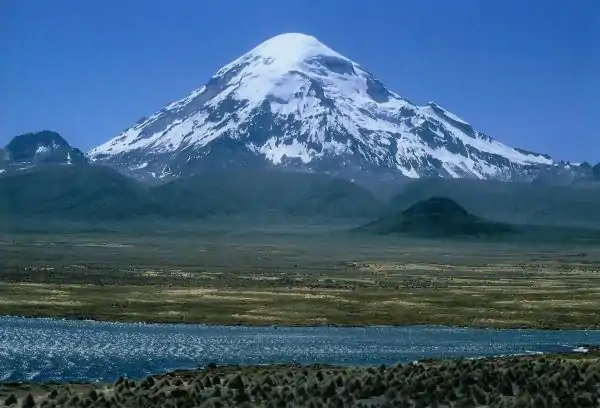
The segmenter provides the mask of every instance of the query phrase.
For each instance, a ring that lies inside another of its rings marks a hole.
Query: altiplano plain
[[[518,245],[503,243],[466,243],[384,237],[367,237],[339,231],[317,232],[306,230],[285,233],[280,229],[258,231],[193,233],[193,229],[182,235],[166,231],[153,234],[125,232],[108,237],[101,234],[66,234],[7,233],[0,238],[0,314],[27,316],[124,321],[267,325],[399,325],[432,324],[485,327],[549,328],[600,328],[600,286],[600,249],[590,246]]]

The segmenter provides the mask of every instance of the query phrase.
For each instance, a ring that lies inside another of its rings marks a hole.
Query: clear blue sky
[[[221,66],[270,37],[283,32],[301,32],[312,35],[374,73],[390,89],[419,104],[433,100],[472,123],[477,128],[506,144],[551,154],[558,159],[600,161],[600,0],[366,0],[100,0],[0,0],[0,145],[19,133],[44,129],[58,130],[75,146],[85,150],[104,142],[135,122],[203,84]]]

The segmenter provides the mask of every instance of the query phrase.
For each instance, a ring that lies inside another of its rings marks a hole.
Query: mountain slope
[[[4,149],[0,149],[0,173],[11,171],[27,169],[40,164],[87,165],[88,161],[84,154],[78,149],[71,147],[67,141],[58,133],[50,131],[42,131],[19,135],[13,138]]]
[[[184,98],[171,103],[147,118],[143,118],[119,135],[88,152],[90,159],[138,176],[163,179],[184,176],[222,167],[278,167],[344,174],[351,171],[387,173],[415,178],[424,176],[465,177],[508,180],[531,179],[540,168],[554,164],[548,156],[508,147],[477,131],[468,123],[434,103],[418,106],[389,90],[376,78],[358,64],[326,46],[312,36],[290,33],[273,37],[219,70],[207,83]]]
[[[314,219],[347,218],[372,218],[382,210],[382,204],[373,197],[369,191],[348,181],[323,175],[276,171],[252,171],[220,170],[193,177],[179,179],[166,184],[150,187],[105,166],[72,166],[42,165],[28,170],[0,175],[0,216],[17,217],[41,216],[45,218],[73,218],[86,220],[103,219],[130,219],[135,217],[193,219],[215,216],[244,215],[251,221],[256,217],[301,217]]]
[[[374,198],[369,191],[348,181],[324,175],[277,171],[227,169],[208,172],[196,176],[179,179],[152,189],[153,200],[157,205],[158,212],[164,211],[163,215],[181,218],[194,218],[218,215],[244,214],[249,216],[271,214],[289,216],[320,218],[371,218],[382,210],[382,204]]]
[[[565,163],[561,162],[558,166],[547,167],[541,170],[530,182],[537,184],[571,186],[600,186],[600,162],[594,166],[586,162],[580,163]]]
[[[0,176],[0,215],[13,217],[18,216],[42,216],[46,218],[59,217],[74,217],[91,219],[102,218],[116,219],[129,217],[146,211],[147,199],[147,192],[144,186],[112,169],[102,166],[74,166],[42,165],[31,169]]]

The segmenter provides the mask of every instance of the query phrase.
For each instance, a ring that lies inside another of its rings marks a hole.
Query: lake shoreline
[[[227,320],[212,319],[208,320],[191,320],[185,321],[174,319],[160,319],[140,320],[133,317],[123,316],[117,319],[100,319],[74,316],[69,314],[58,314],[32,313],[24,315],[2,314],[0,318],[45,319],[64,321],[123,324],[160,325],[205,326],[232,327],[260,327],[320,328],[324,327],[339,328],[358,328],[381,327],[394,328],[417,327],[440,327],[460,329],[499,330],[532,330],[555,331],[575,330],[590,331],[600,331],[600,326],[583,326],[578,324],[560,325],[541,325],[519,324],[515,325],[503,324],[486,324],[456,325],[439,323],[434,319],[429,322],[420,320],[414,324],[409,322],[398,324],[376,323],[352,324],[320,322],[316,323],[310,321],[302,322],[288,322],[284,320],[280,322],[252,321],[242,321],[233,323]]]

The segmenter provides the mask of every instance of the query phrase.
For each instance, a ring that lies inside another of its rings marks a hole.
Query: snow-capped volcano
[[[342,172],[348,169],[392,172],[411,177],[431,176],[491,178],[508,180],[520,177],[538,167],[553,164],[551,157],[509,147],[477,131],[468,123],[434,103],[418,106],[391,91],[361,66],[308,35],[289,33],[271,38],[222,68],[204,85],[184,98],[171,103],[148,118],[144,118],[118,136],[88,152],[89,158],[138,175],[147,174],[160,178],[191,174],[203,169],[231,165],[273,165],[320,171]]]

